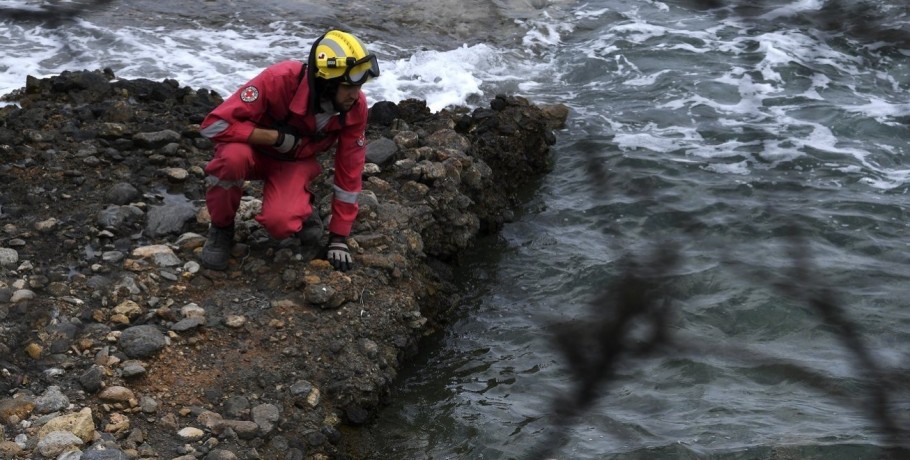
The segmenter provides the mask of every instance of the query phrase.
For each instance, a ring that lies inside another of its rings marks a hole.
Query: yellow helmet
[[[343,83],[354,85],[360,85],[364,83],[370,78],[379,76],[379,70],[378,61],[375,55],[369,54],[363,43],[351,34],[338,30],[330,30],[315,42],[311,51],[310,62],[315,68],[315,77],[327,80],[341,78]]]

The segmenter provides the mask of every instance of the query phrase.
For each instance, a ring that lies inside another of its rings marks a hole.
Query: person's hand
[[[344,272],[350,270],[353,265],[353,261],[344,237],[337,235],[331,235],[327,249],[327,259],[335,269]]]
[[[293,152],[296,148],[300,139],[286,127],[280,127],[276,130],[278,131],[278,136],[273,146],[277,151],[284,154]]]

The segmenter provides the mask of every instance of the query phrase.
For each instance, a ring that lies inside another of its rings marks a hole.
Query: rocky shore
[[[371,107],[367,165],[359,217],[350,240],[356,269],[340,274],[319,258],[319,248],[303,247],[295,240],[274,241],[252,219],[260,207],[259,183],[249,182],[238,219],[234,256],[227,272],[205,271],[197,262],[208,223],[204,202],[203,167],[212,155],[211,143],[197,133],[200,121],[222,98],[207,90],[181,87],[177,81],[120,80],[109,70],[68,72],[46,79],[29,78],[24,88],[2,98],[8,105],[0,107],[0,348],[0,458],[75,459],[313,459],[358,458],[345,445],[343,433],[366,423],[387,398],[400,366],[417,348],[420,338],[444,326],[447,311],[458,304],[458,293],[450,281],[460,253],[481,234],[497,231],[518,206],[516,192],[549,171],[551,146],[568,113],[564,106],[538,106],[518,97],[498,96],[482,109],[453,109],[431,114],[423,101],[380,102]],[[328,216],[332,175],[324,173],[316,188],[322,217]],[[320,157],[325,171],[332,169],[331,154]]]

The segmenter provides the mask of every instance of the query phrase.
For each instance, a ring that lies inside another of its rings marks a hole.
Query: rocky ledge
[[[366,423],[387,398],[400,366],[416,349],[420,338],[444,326],[446,312],[458,303],[458,292],[450,281],[460,252],[482,234],[497,231],[514,213],[517,190],[549,171],[553,131],[564,124],[568,109],[562,106],[538,106],[518,97],[498,96],[485,108],[430,112],[423,101],[379,102],[371,106],[368,154],[360,216],[350,239],[357,267],[342,274],[318,258],[318,248],[301,247],[296,240],[273,241],[252,218],[260,207],[258,183],[249,182],[237,223],[237,240],[231,265],[225,273],[203,270],[197,262],[208,223],[204,202],[203,167],[212,155],[211,143],[198,134],[199,123],[222,99],[211,91],[181,87],[177,81],[121,80],[106,70],[69,72],[47,79],[28,78],[25,87],[5,97],[0,111],[0,373],[0,458],[111,459],[322,459],[354,457],[344,447],[343,431]],[[332,175],[326,173],[316,187],[321,215],[328,217]],[[328,153],[320,158],[326,172],[333,167]]]

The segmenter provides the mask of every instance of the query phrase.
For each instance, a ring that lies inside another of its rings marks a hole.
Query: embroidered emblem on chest
[[[248,86],[241,91],[240,95],[240,99],[244,102],[249,103],[253,102],[257,100],[259,96],[259,90],[254,86]]]

